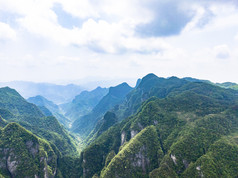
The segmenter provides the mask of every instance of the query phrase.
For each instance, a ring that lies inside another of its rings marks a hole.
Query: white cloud
[[[0,22],[0,40],[11,39],[11,40],[15,40],[16,38],[16,34],[15,30],[11,28],[8,24]]]
[[[150,8],[148,4],[155,0],[146,1],[130,0],[115,1],[107,0],[98,1],[76,0],[17,0],[0,0],[0,15],[2,10],[16,14],[14,17],[17,23],[13,26],[6,21],[0,22],[0,39],[15,39],[10,40],[6,43],[0,43],[0,58],[1,62],[0,71],[0,76],[6,76],[11,80],[35,80],[39,81],[46,80],[71,79],[75,80],[79,78],[92,77],[109,78],[113,79],[118,78],[125,78],[129,76],[133,78],[141,77],[149,72],[153,72],[160,76],[167,77],[167,76],[176,75],[180,77],[188,76],[218,80],[232,80],[238,82],[234,74],[238,66],[236,50],[238,46],[238,40],[234,40],[234,36],[238,39],[238,13],[237,8],[230,3],[218,3],[215,1],[195,1],[188,3],[184,1],[176,1],[181,11],[190,9],[194,16],[187,24],[180,34],[167,37],[140,37],[136,32],[137,25],[144,24],[155,20],[155,9]],[[55,3],[61,4],[63,10],[77,18],[83,23],[80,26],[72,25],[73,28],[66,28],[60,25],[58,17],[53,8]],[[216,60],[222,58],[229,57],[229,60]]]
[[[95,17],[95,18],[99,17],[99,15],[97,11],[97,7],[88,0],[66,0],[68,1],[60,0],[55,0],[55,2],[60,3],[62,6],[64,11],[65,11],[76,17],[82,18],[82,19],[86,18]]]
[[[222,59],[226,59],[230,57],[230,50],[228,46],[224,44],[225,45],[221,45],[215,46],[213,50],[216,58]]]
[[[136,24],[149,21],[152,17],[150,11],[142,6],[138,1],[128,1],[124,0],[119,2],[113,2],[105,0],[95,3],[85,0],[78,1],[74,0],[65,1],[61,0],[55,0],[49,1],[45,0],[41,1],[40,0],[36,1],[29,0],[25,1],[21,0],[16,2],[12,0],[7,1],[0,1],[1,8],[21,15],[16,19],[19,24],[20,28],[24,28],[29,32],[50,40],[52,40],[65,46],[73,45],[84,46],[89,46],[89,48],[110,53],[117,53],[122,50],[127,50],[127,47],[132,50],[138,50],[138,46],[132,45],[133,41],[140,41],[140,43],[144,41],[147,45],[149,40],[140,39],[134,36],[134,31]],[[68,29],[63,27],[58,24],[56,15],[52,9],[55,3],[60,3],[65,11],[79,18],[85,18],[81,28],[75,27],[72,29]],[[144,47],[139,47],[140,52]],[[95,18],[99,18],[99,20],[95,20]],[[151,42],[157,44],[159,42]],[[126,44],[128,41],[129,45]]]

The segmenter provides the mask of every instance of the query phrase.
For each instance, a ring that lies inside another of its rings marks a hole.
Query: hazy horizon
[[[106,78],[97,80],[92,78],[88,79],[88,78],[76,80],[54,81],[38,81],[40,82],[34,81],[20,80],[6,81],[4,82],[0,81],[0,84],[7,83],[17,83],[26,82],[38,84],[49,84],[60,85],[65,86],[73,84],[73,85],[77,85],[82,87],[86,90],[92,90],[98,87],[107,87],[107,88],[111,87],[116,86],[124,82],[128,83],[131,87],[135,87],[138,79],[142,79],[144,76],[136,78],[122,78],[107,80]],[[237,82],[229,81],[213,81],[208,79],[200,78],[193,78],[196,79],[203,80],[207,80],[213,83],[223,83],[228,82],[235,83]],[[176,77],[181,78],[179,79],[190,77],[188,78],[192,78],[194,77],[186,76],[187,77],[170,76],[166,77],[158,76],[159,77],[165,78]],[[0,86],[1,88],[1,84]]]

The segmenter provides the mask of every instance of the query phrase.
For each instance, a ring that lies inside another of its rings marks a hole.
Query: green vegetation
[[[57,177],[72,178],[76,178],[80,177],[80,170],[81,168],[80,163],[80,159],[78,158],[66,156],[67,157],[62,157],[58,159],[58,167],[60,171],[58,172],[60,172],[60,176]]]
[[[125,118],[137,113],[144,101],[145,102],[152,97],[163,98],[164,98],[174,90],[181,87],[189,82],[185,80],[176,78],[177,77],[172,77],[168,79],[162,78],[160,78],[153,74],[148,74],[141,80],[136,88],[129,93],[123,103],[118,107],[114,107],[113,111],[117,116],[119,120],[123,120]]]
[[[46,141],[35,136],[30,132],[25,129],[19,125],[15,123],[9,123],[5,128],[1,130],[0,135],[0,173],[5,177],[34,177],[35,175],[40,177],[44,177],[44,175],[51,177],[54,175],[57,169],[57,157],[54,151],[51,147]]]
[[[95,173],[99,175],[104,166],[106,161],[107,156],[112,150],[116,153],[118,153],[121,141],[120,140],[121,135],[120,132],[120,127],[116,126],[112,127],[106,131],[96,140],[81,152],[81,161],[82,169],[84,170],[81,170],[80,175],[87,177],[92,177]]]
[[[98,137],[104,132],[116,123],[117,123],[117,119],[115,114],[111,112],[108,111],[101,120],[97,122],[97,124],[93,130],[89,135],[85,141],[85,143],[89,144],[90,143]]]
[[[69,163],[73,162],[77,165],[79,158],[78,149],[79,151],[79,146],[77,145],[75,137],[69,134],[67,130],[61,125],[55,117],[51,116],[46,117],[40,110],[40,109],[33,104],[29,103],[14,90],[7,87],[0,89],[0,127],[4,128],[0,130],[0,156],[1,160],[0,165],[0,174],[5,177],[33,177],[37,176],[42,177],[46,176],[51,177],[55,176],[60,177],[64,176],[67,172],[64,164],[71,160]],[[75,172],[79,172],[77,166],[73,166],[72,173],[73,177],[77,177]],[[11,123],[16,122],[18,123]]]
[[[221,88],[204,82],[197,82],[179,81],[175,77],[168,79],[167,83],[153,75],[148,75],[148,82],[143,78],[138,87],[131,92],[127,97],[128,108],[138,108],[136,114],[123,120],[103,133],[92,143],[84,150],[81,156],[82,164],[82,169],[81,176],[88,177],[96,176],[105,177],[189,177],[200,177],[204,175],[206,177],[236,177],[237,163],[234,162],[237,157],[237,137],[235,134],[238,127],[238,92],[233,90]],[[136,106],[141,97],[135,93],[139,92],[139,88],[143,88],[144,96],[148,90],[151,95],[157,96],[149,99]],[[153,89],[155,81],[160,80],[165,85],[171,89],[162,90],[161,88]],[[145,166],[144,168],[139,166],[143,162]],[[140,158],[145,161],[138,161],[138,157]],[[93,154],[97,149],[97,155]],[[120,110],[113,110],[115,111],[125,112]]]
[[[1,116],[0,114],[0,129],[2,126],[2,128],[6,126],[7,124],[7,123]]]
[[[14,90],[7,87],[3,88],[0,88],[0,108],[3,110],[7,110],[11,113],[15,115],[16,117],[20,116],[33,117],[44,117],[43,113],[34,105],[29,103]],[[7,119],[6,117],[5,119]]]
[[[116,105],[120,104],[124,99],[125,97],[132,89],[127,83],[123,83],[119,85],[114,87],[110,87],[109,90],[108,94],[101,99],[100,101],[93,109],[90,113],[84,116],[79,118],[80,119],[75,120],[72,126],[72,131],[80,134],[80,135],[85,137],[89,135],[92,130],[93,130],[97,123],[103,116],[107,111],[111,109]]]
[[[85,148],[79,147],[76,141],[78,137],[69,134],[67,130],[47,111],[25,101],[16,91],[9,88],[0,88],[0,177],[32,177],[36,176],[43,177],[83,177],[88,178],[95,177],[153,177],[238,177],[238,165],[237,161],[238,153],[238,91],[231,89],[232,84],[227,83],[220,87],[210,82],[187,78],[182,80],[175,77],[166,79],[150,74],[141,79],[133,90],[125,83],[109,89],[109,93],[96,102],[99,104],[92,103],[91,99],[100,95],[91,95],[87,92],[75,98],[75,107],[70,108],[75,111],[89,97],[89,101],[83,106],[95,106],[90,113],[76,120],[73,126],[73,131],[79,133]],[[82,150],[79,157],[78,150]]]
[[[109,177],[107,178],[114,177],[148,177],[146,176],[151,170],[152,172],[153,168],[158,166],[157,157],[157,151],[160,147],[159,141],[158,139],[156,130],[154,126],[150,126],[144,129],[126,144],[120,151],[102,171],[101,174],[102,177]]]
[[[99,102],[108,92],[108,88],[104,88],[98,87],[97,88],[91,91],[84,91],[79,94],[80,95],[75,96],[74,100],[72,102],[60,105],[60,106],[63,110],[65,112],[65,116],[69,118],[73,121],[84,115],[85,115],[92,111],[92,110]]]
[[[152,171],[149,175],[150,178],[159,178],[157,177],[162,178],[177,178],[178,176],[173,169],[172,169],[166,164],[162,164],[160,167]]]
[[[73,137],[69,135],[69,134],[59,123],[55,117],[51,116],[52,117],[45,117],[37,119],[37,121],[31,124],[29,124],[25,122],[18,122],[27,129],[34,133],[36,135],[49,141],[56,145],[56,146],[63,155],[74,155],[72,156],[78,155],[78,152],[76,146],[77,146],[76,142],[73,138]]]
[[[65,117],[61,114],[60,109],[57,105],[43,97],[39,95],[37,96],[28,98],[28,100],[27,101],[34,104],[38,106],[38,107],[42,112],[45,116],[55,116],[59,122],[65,126],[67,128],[69,125],[70,120]]]
[[[226,83],[217,83],[215,84],[221,87],[228,88],[236,90],[238,90],[238,84],[229,82],[224,82]]]
[[[5,119],[10,122],[17,122],[25,128],[29,130],[36,135],[56,145],[56,146],[60,151],[63,155],[79,155],[76,147],[76,143],[63,126],[59,124],[56,118],[52,116],[45,117],[38,107],[33,104],[29,103],[14,90],[7,87],[3,88],[0,88],[0,115]]]
[[[218,141],[211,145],[211,146],[206,154],[202,156],[193,163],[190,164],[187,170],[183,173],[182,177],[199,177],[202,175],[205,177],[237,177],[238,175],[237,171],[238,167],[237,159],[238,153],[238,149],[237,134],[233,135],[232,133],[232,135],[219,139]]]

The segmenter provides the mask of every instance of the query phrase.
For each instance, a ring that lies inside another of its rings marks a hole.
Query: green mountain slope
[[[90,113],[74,121],[73,125],[72,126],[72,131],[78,133],[82,136],[87,136],[93,129],[96,125],[97,122],[102,118],[106,111],[121,103],[125,97],[132,89],[127,83],[123,83],[115,87],[111,87],[109,90],[108,94],[101,99],[100,101],[93,109]]]
[[[62,124],[66,127],[68,127],[70,122],[70,120],[65,117],[61,114],[60,109],[57,105],[43,97],[39,95],[37,96],[28,98],[27,101],[34,104],[38,106],[41,111],[47,116],[55,116],[61,124]]]
[[[34,105],[29,103],[18,93],[15,90],[8,87],[4,87],[6,88],[0,88],[0,107],[1,109],[5,109],[7,110],[16,116],[23,120],[28,118],[31,117],[44,117],[43,113]],[[26,116],[24,117],[26,118],[21,118],[22,115]]]
[[[142,79],[138,79],[136,86],[124,99],[119,105],[114,106],[111,110],[111,111],[115,113],[117,118],[117,121],[120,121],[136,113],[140,108],[143,103],[144,102],[148,99],[152,97],[164,98],[165,97],[175,90],[187,84],[191,83],[186,80],[177,78],[175,77],[171,77],[167,79],[163,78],[160,78],[153,74],[148,74]],[[99,126],[97,126],[88,137],[87,140],[91,141],[97,137],[95,134],[93,135],[96,131]],[[100,122],[96,125],[100,125],[101,120]]]
[[[55,146],[55,145],[43,139],[36,136],[19,125],[15,123],[11,123],[2,129],[0,127],[0,177],[50,177],[56,177],[60,178],[67,177],[79,177],[80,168],[79,167],[79,158],[76,157],[62,156],[58,149]]]
[[[99,102],[108,92],[108,88],[104,88],[98,87],[97,88],[91,91],[84,91],[79,94],[80,95],[75,96],[75,97],[71,103],[69,103],[61,105],[61,107],[65,113],[65,116],[69,118],[73,121],[78,118],[82,116],[87,114],[92,111],[92,110]]]
[[[37,122],[30,124],[23,122],[17,122],[20,124],[25,128],[30,131],[34,133],[34,134],[51,142],[55,144],[55,145],[63,155],[77,155],[78,153],[78,148],[76,147],[77,145],[74,137],[67,132],[62,125],[59,124],[58,120],[54,117],[50,116],[52,117],[44,117],[37,120]]]
[[[228,88],[236,90],[238,90],[238,84],[230,82],[227,82],[223,83],[217,83],[215,84],[221,87]]]
[[[47,117],[42,113],[38,107],[33,104],[29,103],[14,90],[7,87],[5,88],[0,88],[0,115],[9,122],[17,122],[25,128],[29,130],[36,135],[49,141],[55,144],[60,151],[63,155],[76,155],[78,154],[74,139],[59,123],[55,117]]]
[[[7,123],[1,116],[0,114],[0,127],[2,127],[2,128],[6,126],[7,124]]]
[[[115,114],[109,111],[103,116],[103,118],[102,119],[98,121],[95,127],[88,136],[84,142],[87,144],[89,144],[98,137],[104,132],[110,128],[112,126],[117,123],[118,120]]]
[[[46,106],[38,106],[38,107],[45,116],[53,116],[53,115],[50,110],[45,107]]]
[[[121,120],[133,114],[135,114],[140,107],[142,103],[153,96],[155,96],[159,98],[163,98],[165,97],[171,92],[175,89],[180,87],[190,82],[188,82],[188,81],[174,77],[168,78],[169,79],[161,78],[160,78],[153,74],[148,74],[140,80],[139,80],[136,88],[129,93],[124,101],[119,107],[114,107],[113,111],[117,116],[119,120]]]
[[[137,114],[128,118],[108,129],[84,150],[81,155],[82,164],[81,175],[85,177],[92,177],[93,175],[103,177],[128,177],[128,175],[136,177],[186,177],[206,175],[208,177],[213,175],[228,176],[237,176],[237,164],[231,162],[228,166],[224,165],[230,160],[235,161],[231,158],[236,156],[237,141],[234,135],[238,127],[238,115],[237,111],[238,103],[238,92],[234,90],[230,90],[222,88],[203,82],[178,82],[177,79],[173,78],[179,87],[174,87],[169,91],[163,93],[167,95],[165,98],[158,99],[155,97],[150,99],[143,103]],[[144,82],[143,88],[149,90],[154,86],[149,82],[150,88]],[[207,170],[210,163],[215,166],[211,170]],[[217,157],[221,152],[225,152],[223,156]],[[231,153],[228,148],[232,148],[235,152]],[[215,146],[223,143],[224,147]],[[151,134],[143,134],[148,131]],[[163,94],[159,92],[156,94]]]
[[[98,97],[97,93],[94,94],[86,92],[74,100],[89,106],[96,105],[90,113],[76,120],[73,125],[73,130],[83,136],[81,142],[87,146],[78,157],[78,150],[83,148],[76,144],[76,137],[70,134],[51,113],[57,107],[43,100],[36,99],[35,103],[39,102],[40,108],[33,104],[29,103],[14,90],[9,88],[0,88],[0,177],[82,177],[86,178],[97,177],[118,177],[122,178],[131,177],[208,177],[238,177],[238,165],[237,161],[238,153],[238,91],[231,89],[232,83],[226,83],[222,86],[206,81],[189,78],[180,79],[175,77],[166,78],[159,78],[153,74],[149,74],[139,81],[134,89],[125,83],[115,87],[111,87],[106,95],[94,103],[92,100]],[[71,110],[76,112],[81,104]]]
[[[44,140],[37,137],[19,125],[15,123],[10,123],[5,128],[0,130],[0,174],[6,177],[52,177],[56,175],[57,167],[57,156],[52,148],[49,143]]]
[[[119,151],[117,155],[113,157],[108,165],[103,169],[101,173],[101,177],[142,177],[149,173],[149,172],[153,170],[154,167],[158,166],[157,155],[158,150],[161,150],[159,141],[158,139],[156,130],[154,126],[150,126],[144,129],[132,139]]]
[[[213,144],[211,146],[206,154],[202,156],[195,162],[191,164],[183,174],[183,177],[202,177],[200,176],[209,177],[213,176],[216,177],[237,177],[238,173],[237,172],[238,165],[237,161],[238,153],[238,149],[237,134],[235,134],[230,136],[224,137]]]

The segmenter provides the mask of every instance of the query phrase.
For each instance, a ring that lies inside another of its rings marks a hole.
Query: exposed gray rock
[[[4,153],[6,156],[8,152],[11,151],[9,148],[4,148]]]
[[[143,172],[146,173],[146,168],[149,164],[149,159],[146,157],[145,153],[146,155],[146,148],[147,147],[143,146],[139,149],[141,150],[136,154],[135,155],[133,159],[132,164],[134,167],[138,167],[142,168]]]
[[[143,128],[142,124],[138,122],[138,125],[141,130],[143,129]]]
[[[7,160],[6,156],[2,156],[4,157],[1,157],[0,162],[0,168],[4,169],[8,168],[6,166],[6,160]]]
[[[121,134],[121,145],[123,145],[125,143],[126,139],[126,134],[124,130]]]
[[[133,130],[131,132],[131,138],[133,138],[138,132]]]
[[[40,160],[40,162],[44,161],[44,157],[41,157]]]
[[[197,166],[196,169],[196,170],[200,171],[201,170],[201,166]]]
[[[45,165],[43,170],[44,172],[44,178],[49,178],[48,173],[47,163],[47,159],[45,157],[44,160],[44,165]]]
[[[186,169],[187,169],[189,165],[188,161],[183,159],[183,163]]]
[[[18,163],[15,159],[14,160],[12,156],[9,156],[7,160],[7,168],[11,174],[12,175],[16,175],[16,170]]]
[[[196,169],[197,170],[200,177],[204,177],[204,175],[202,171],[201,170],[201,166],[197,166]]]
[[[155,126],[156,125],[158,124],[158,121],[156,120],[153,121]]]
[[[171,154],[170,156],[174,163],[175,164],[177,165],[176,160],[176,159],[175,155]]]
[[[39,152],[39,144],[35,144],[35,147],[34,144],[32,141],[28,141],[27,140],[26,145],[30,153],[34,156]]]
[[[27,148],[29,148],[33,146],[33,142],[30,140],[31,141],[27,141],[26,144]]]

